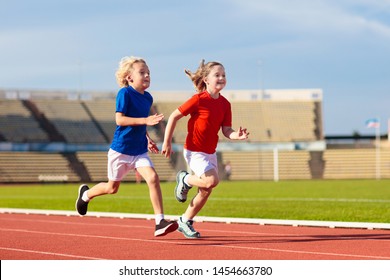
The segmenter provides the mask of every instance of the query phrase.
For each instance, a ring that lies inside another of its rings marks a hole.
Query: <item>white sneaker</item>
[[[178,172],[176,178],[177,184],[174,191],[176,199],[180,202],[185,202],[187,199],[187,195],[191,187],[184,183],[183,178],[189,173],[187,172],[182,170]]]
[[[201,237],[199,232],[196,231],[193,227],[193,220],[190,220],[186,222],[186,223],[182,221],[182,217],[180,217],[178,222],[179,228],[178,226],[178,231],[183,233],[186,238],[193,238],[193,239]]]

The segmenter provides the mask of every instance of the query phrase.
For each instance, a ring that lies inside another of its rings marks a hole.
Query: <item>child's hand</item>
[[[153,153],[155,153],[155,154],[159,152],[159,150],[155,142],[149,138],[148,139],[148,150]]]
[[[166,158],[170,158],[170,157],[172,153],[172,149],[171,145],[169,145],[164,142],[162,148],[161,154],[165,156]]]
[[[153,114],[155,115],[148,116],[146,119],[146,125],[151,126],[158,124],[164,117],[164,115],[162,114]]]
[[[239,131],[237,131],[238,140],[244,140],[248,138],[249,132],[248,133],[246,128],[242,128],[240,125]]]

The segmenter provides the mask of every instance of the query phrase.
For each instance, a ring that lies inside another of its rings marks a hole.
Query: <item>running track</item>
[[[203,238],[196,240],[186,239],[181,233],[175,232],[163,237],[154,237],[154,221],[149,219],[133,218],[114,218],[106,217],[32,214],[10,213],[0,213],[0,260],[7,260],[131,260],[289,260],[390,260],[390,231],[386,229],[330,228],[324,227],[262,225],[213,222],[197,222],[194,227],[201,232]]]

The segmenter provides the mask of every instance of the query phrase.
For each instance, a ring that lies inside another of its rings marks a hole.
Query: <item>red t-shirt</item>
[[[202,152],[210,154],[215,153],[218,141],[218,135],[219,129],[223,126],[232,126],[232,119],[231,104],[226,98],[221,95],[216,99],[212,98],[207,91],[206,91],[194,95],[177,109],[185,116],[190,115],[187,127],[188,131],[184,148],[196,152]]]

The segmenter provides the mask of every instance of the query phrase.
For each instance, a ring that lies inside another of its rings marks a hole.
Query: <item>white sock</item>
[[[187,186],[192,187],[188,182],[188,180],[189,174],[188,174],[184,176],[183,181]]]
[[[161,220],[165,219],[164,218],[164,214],[157,214],[156,213],[155,218],[156,225],[160,224]]]
[[[85,191],[82,196],[82,200],[86,202],[89,202],[90,200],[90,199],[87,194],[88,191]]]
[[[183,214],[181,217],[182,222],[186,223],[187,222],[190,220]]]

